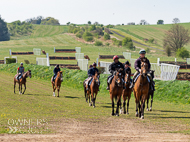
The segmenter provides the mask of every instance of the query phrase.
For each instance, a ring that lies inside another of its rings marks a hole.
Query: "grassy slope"
[[[50,80],[50,76],[48,74],[48,67],[44,67],[37,72],[40,66],[35,66],[27,65],[27,68],[32,68],[32,78],[27,80],[27,89],[25,95],[18,95],[18,88],[16,88],[17,94],[13,94],[13,81],[14,73],[4,73],[5,70],[9,72],[15,72],[14,68],[15,64],[11,64],[7,69],[6,65],[1,65],[0,72],[1,70],[0,76],[2,81],[0,83],[1,108],[0,113],[1,114],[0,121],[0,133],[8,133],[9,131],[7,123],[8,119],[27,119],[25,120],[34,119],[32,120],[40,119],[44,119],[50,124],[39,128],[44,133],[51,131],[51,123],[57,121],[61,118],[73,118],[77,119],[81,121],[88,121],[93,119],[95,121],[102,121],[106,120],[111,117],[111,102],[109,97],[109,93],[105,91],[105,87],[98,93],[97,99],[96,108],[89,107],[85,102],[80,80],[84,79],[86,73],[82,71],[78,71],[70,70],[65,69],[64,72],[67,72],[64,77],[64,81],[62,85],[60,94],[60,98],[56,98],[52,97],[52,92]],[[190,125],[189,127],[190,120],[189,105],[169,103],[170,102],[164,101],[164,97],[159,101],[156,93],[155,95],[156,99],[154,99],[153,108],[153,112],[145,112],[145,119],[143,122],[134,116],[135,108],[134,98],[132,94],[132,97],[130,103],[129,115],[121,115],[115,119],[125,118],[123,119],[133,119],[138,120],[139,124],[144,123],[156,125],[163,128],[170,126],[178,128],[178,132],[186,133],[190,134]],[[105,81],[104,74],[101,78],[101,83],[104,87]],[[27,128],[29,127],[25,127],[20,130],[27,133]],[[50,127],[47,132],[46,127]],[[46,77],[42,76],[47,73]],[[69,79],[70,83],[67,83]]]
[[[122,31],[123,29],[124,31],[128,30],[134,34],[140,36],[140,37],[149,39],[150,38],[154,38],[159,46],[160,46],[161,49],[163,44],[162,40],[163,42],[164,32],[165,32],[170,29],[172,25],[171,24],[167,24],[165,25],[132,25],[120,26],[116,26],[115,28]],[[190,29],[190,23],[181,23],[180,25],[184,26],[185,28]],[[190,44],[189,44],[186,46],[189,51],[190,49]],[[142,39],[141,42],[143,42]]]

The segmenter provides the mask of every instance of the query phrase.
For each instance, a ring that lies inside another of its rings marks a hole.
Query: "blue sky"
[[[59,20],[61,24],[65,24],[69,21],[72,23],[80,24],[87,23],[87,21],[91,21],[93,23],[96,21],[103,24],[122,24],[122,23],[126,24],[129,22],[134,22],[137,24],[141,19],[145,19],[148,23],[152,24],[156,24],[159,18],[160,19],[164,20],[165,25],[166,24],[172,23],[172,19],[176,17],[180,19],[181,23],[190,22],[190,0],[1,0],[0,9],[0,14],[3,19],[7,22],[11,22],[17,20],[23,21],[29,18],[36,17],[40,15],[44,17],[53,17]]]

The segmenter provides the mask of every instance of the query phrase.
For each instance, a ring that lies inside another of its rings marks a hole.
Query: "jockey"
[[[57,64],[54,69],[53,71],[54,75],[53,78],[53,80],[54,82],[57,75],[57,71],[58,73],[60,71],[59,64]]]
[[[85,81],[86,85],[86,90],[88,90],[89,84],[89,83],[92,79],[96,72],[98,73],[100,71],[96,68],[96,64],[95,61],[92,65],[92,69],[91,67],[88,71],[88,77],[86,83]]]
[[[111,84],[111,82],[114,76],[114,71],[115,73],[116,69],[118,69],[122,68],[124,71],[124,67],[122,63],[120,61],[119,63],[119,57],[117,55],[113,57],[113,61],[114,61],[109,67],[109,72],[112,74],[108,77],[107,82],[107,90],[111,89],[109,88],[109,84]]]
[[[90,65],[89,68],[90,69],[94,66]]]
[[[136,71],[133,77],[132,83],[130,87],[131,88],[135,87],[134,86],[135,81],[134,83],[134,81],[137,76],[140,72],[141,70],[141,58],[145,58],[146,51],[144,50],[140,50],[139,55],[140,53],[140,56],[135,62],[134,66],[136,70]],[[150,85],[151,85],[150,89],[153,90],[154,90],[154,86],[152,84],[153,81],[151,76],[150,71],[151,65],[148,59],[147,58],[148,68],[148,73],[147,74],[150,80]]]
[[[128,72],[132,72],[131,71],[129,64],[129,61],[126,61],[124,64],[124,73]],[[130,79],[131,81],[132,83],[132,79]]]
[[[21,78],[24,72],[24,69],[22,61],[20,64],[20,68],[19,66],[17,70],[18,77],[17,75],[17,79],[18,81],[21,75]]]

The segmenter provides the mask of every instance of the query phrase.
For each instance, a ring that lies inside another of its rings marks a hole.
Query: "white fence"
[[[80,70],[88,71],[88,59],[78,59],[77,62],[78,60],[78,65],[80,68]]]
[[[156,79],[160,79],[161,77],[161,65],[156,63],[151,63],[151,70],[152,70],[156,71],[154,73],[154,78]]]
[[[105,71],[104,74],[110,74],[109,70],[109,66],[111,63],[112,62],[108,62],[100,61],[100,67],[105,67]]]
[[[124,58],[130,60],[131,58],[131,53],[129,52],[123,52],[123,54]]]
[[[134,68],[134,66],[136,59],[132,59],[131,57],[130,61],[131,67]]]
[[[175,65],[167,64],[162,63],[161,66],[161,80],[166,80],[164,81],[171,80],[175,80],[179,70],[180,66]]]
[[[47,63],[47,61],[48,63],[47,58],[36,58],[36,63],[37,65],[41,65],[48,66]]]
[[[34,55],[41,55],[41,49],[35,48],[33,48]]]
[[[84,53],[75,53],[75,57],[78,62],[78,59],[84,59]]]
[[[190,58],[187,58],[186,62],[188,63],[186,64],[190,64]]]
[[[76,53],[81,53],[81,47],[75,47]]]

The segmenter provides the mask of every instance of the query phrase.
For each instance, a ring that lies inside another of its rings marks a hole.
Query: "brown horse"
[[[19,85],[19,94],[24,94],[26,89],[26,78],[29,77],[31,78],[31,70],[29,70],[23,74],[20,80],[17,80],[17,78],[18,74],[17,73],[14,77],[14,94],[15,92],[16,83],[20,84]],[[22,84],[24,84],[25,89],[24,90],[22,93]]]
[[[87,55],[85,55],[84,58],[90,60],[89,56]]]
[[[99,74],[97,71],[93,77],[92,81],[90,85],[90,89],[88,90],[86,90],[85,84],[84,87],[86,101],[87,103],[89,99],[89,106],[92,106],[92,102],[93,104],[94,109],[95,107],[95,103],[97,94],[99,90],[100,81],[99,83],[100,72]],[[90,92],[91,94],[91,103],[90,100]]]
[[[110,89],[109,93],[110,91],[110,96],[112,103],[112,116],[117,115],[115,116],[119,116],[119,106],[121,99],[121,97],[123,89],[123,80],[122,82],[123,74],[123,69],[118,69],[120,70],[116,70],[116,73],[115,71],[114,76],[110,85]],[[116,102],[117,99],[117,103],[116,114],[114,112],[114,97]]]
[[[149,94],[147,100],[147,111],[150,111],[148,110],[152,111],[152,106],[154,93],[154,90],[150,89],[149,92]],[[151,70],[150,73],[153,79],[154,73],[156,71],[153,70]],[[151,96],[151,103],[150,110],[148,106],[150,96]],[[153,81],[153,83],[154,83],[154,82]]]
[[[120,111],[121,115],[122,113],[126,114],[126,101],[128,97],[127,106],[127,114],[129,114],[128,111],[130,98],[131,98],[132,89],[128,87],[131,85],[130,75],[131,77],[131,71],[127,71],[126,73],[125,71],[125,81],[124,79],[125,83],[125,88],[122,93],[123,103],[123,113],[121,107],[121,101],[120,104]]]
[[[147,58],[142,58],[141,61],[141,69],[140,74],[134,86],[133,92],[135,97],[136,107],[136,117],[141,117],[141,119],[144,119],[144,112],[145,102],[148,97],[149,87],[149,83],[147,77],[148,64],[147,63]],[[139,115],[138,112],[138,108],[139,110]]]
[[[57,97],[59,97],[59,93],[61,85],[62,80],[63,82],[62,75],[62,71],[58,71],[60,72],[57,72],[57,75],[55,81],[52,81],[53,77],[52,76],[51,81],[53,89],[53,96],[56,97],[55,94],[55,92],[56,88],[58,93]]]

